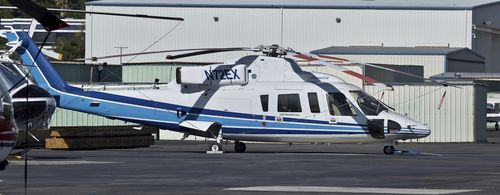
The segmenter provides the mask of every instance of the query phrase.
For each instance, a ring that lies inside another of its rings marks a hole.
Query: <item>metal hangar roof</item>
[[[254,0],[250,1],[232,0],[214,0],[210,1],[202,0],[144,0],[140,1],[132,0],[97,0],[85,3],[88,5],[105,6],[135,6],[158,7],[224,7],[247,8],[292,8],[337,9],[434,9],[438,10],[447,9],[455,10],[459,9],[471,9],[475,7],[484,6],[492,4],[500,3],[498,0],[441,0],[437,1],[433,0],[310,0],[306,1],[302,0]]]

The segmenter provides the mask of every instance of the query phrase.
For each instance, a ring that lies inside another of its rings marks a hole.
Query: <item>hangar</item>
[[[142,1],[122,0],[100,0],[87,2],[86,10],[137,13],[147,13],[153,15],[176,16],[186,18],[183,22],[137,19],[125,19],[110,16],[86,15],[86,57],[120,54],[121,49],[124,53],[186,48],[219,47],[254,47],[260,45],[278,44],[293,48],[298,51],[310,51],[333,46],[433,47],[468,48],[485,58],[485,71],[490,72],[500,72],[500,56],[494,54],[500,53],[500,24],[493,21],[500,21],[500,15],[496,13],[500,8],[499,2],[494,0],[477,0],[473,1],[455,0],[433,1],[428,0],[412,1],[382,0],[371,1],[357,0],[324,0],[302,1],[293,0],[287,1],[274,0],[268,1],[246,1],[224,0],[211,1],[193,0],[146,0]],[[122,62],[165,62],[165,54],[156,54],[145,56],[124,57]],[[216,62],[242,55],[242,53],[218,54],[188,59],[197,62]],[[108,64],[118,64],[120,59],[108,59]]]

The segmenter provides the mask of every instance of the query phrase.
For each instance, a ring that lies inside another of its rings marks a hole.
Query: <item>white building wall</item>
[[[335,45],[338,46],[383,44],[384,46],[407,47],[430,45],[448,45],[452,47],[470,47],[471,27],[471,10],[383,10],[355,9],[351,10],[341,9],[306,9],[208,8],[143,7],[90,6],[86,10],[145,14],[182,17],[186,20],[169,33],[178,22],[160,20],[128,18],[110,16],[88,15],[86,29],[86,57],[116,54],[120,52],[116,47],[123,46],[129,48],[123,50],[124,53],[139,52],[156,42],[148,51],[172,49],[210,47],[252,47],[263,44],[280,44],[291,47],[299,51],[308,51]],[[214,54],[182,60],[183,61],[221,62],[234,57],[253,53],[251,52],[234,52],[222,54]],[[165,61],[165,53],[138,57],[130,62],[138,62]],[[108,63],[119,63],[119,59],[107,59]],[[122,62],[128,62],[132,57],[124,57]],[[215,22],[213,17],[218,17],[219,21]],[[341,22],[337,23],[335,18],[340,18]]]

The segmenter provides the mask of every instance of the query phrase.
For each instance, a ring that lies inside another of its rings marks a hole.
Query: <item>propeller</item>
[[[352,61],[342,58],[326,55],[318,55],[294,51],[293,49],[280,47],[278,45],[264,46],[262,45],[254,48],[246,47],[216,48],[207,48],[189,49],[169,50],[133,53],[118,55],[113,55],[97,57],[74,59],[77,60],[90,60],[95,61],[99,59],[103,59],[119,57],[140,55],[162,53],[192,51],[192,52],[174,55],[167,55],[165,59],[171,60],[195,56],[216,53],[235,51],[248,51],[263,52],[265,55],[274,57],[285,56],[303,60],[311,64],[314,64],[326,66],[334,68],[347,74],[363,80],[368,83],[383,88],[390,88],[392,87],[374,79],[363,75],[343,67],[340,64],[344,65],[349,64],[361,66],[368,66],[400,74],[411,77],[442,84],[444,86],[449,86],[449,84],[445,82],[436,80],[389,68],[372,64]],[[333,60],[338,63],[329,62],[322,59]],[[290,53],[294,53],[291,56]]]

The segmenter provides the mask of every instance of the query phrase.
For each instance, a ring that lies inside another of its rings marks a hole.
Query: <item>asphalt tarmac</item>
[[[28,181],[27,194],[350,194],[354,193],[363,194],[500,194],[500,131],[489,131],[488,143],[462,144],[400,144],[395,148],[407,151],[389,155],[382,154],[382,144],[336,144],[329,145],[299,144],[295,145],[247,143],[247,153],[234,153],[232,144],[224,145],[225,154],[208,154],[204,151],[208,148],[208,143],[172,141],[162,141],[148,148],[71,151],[36,149],[29,152]],[[0,194],[24,194],[24,160],[20,160],[10,160],[10,164],[5,171],[0,172]]]

